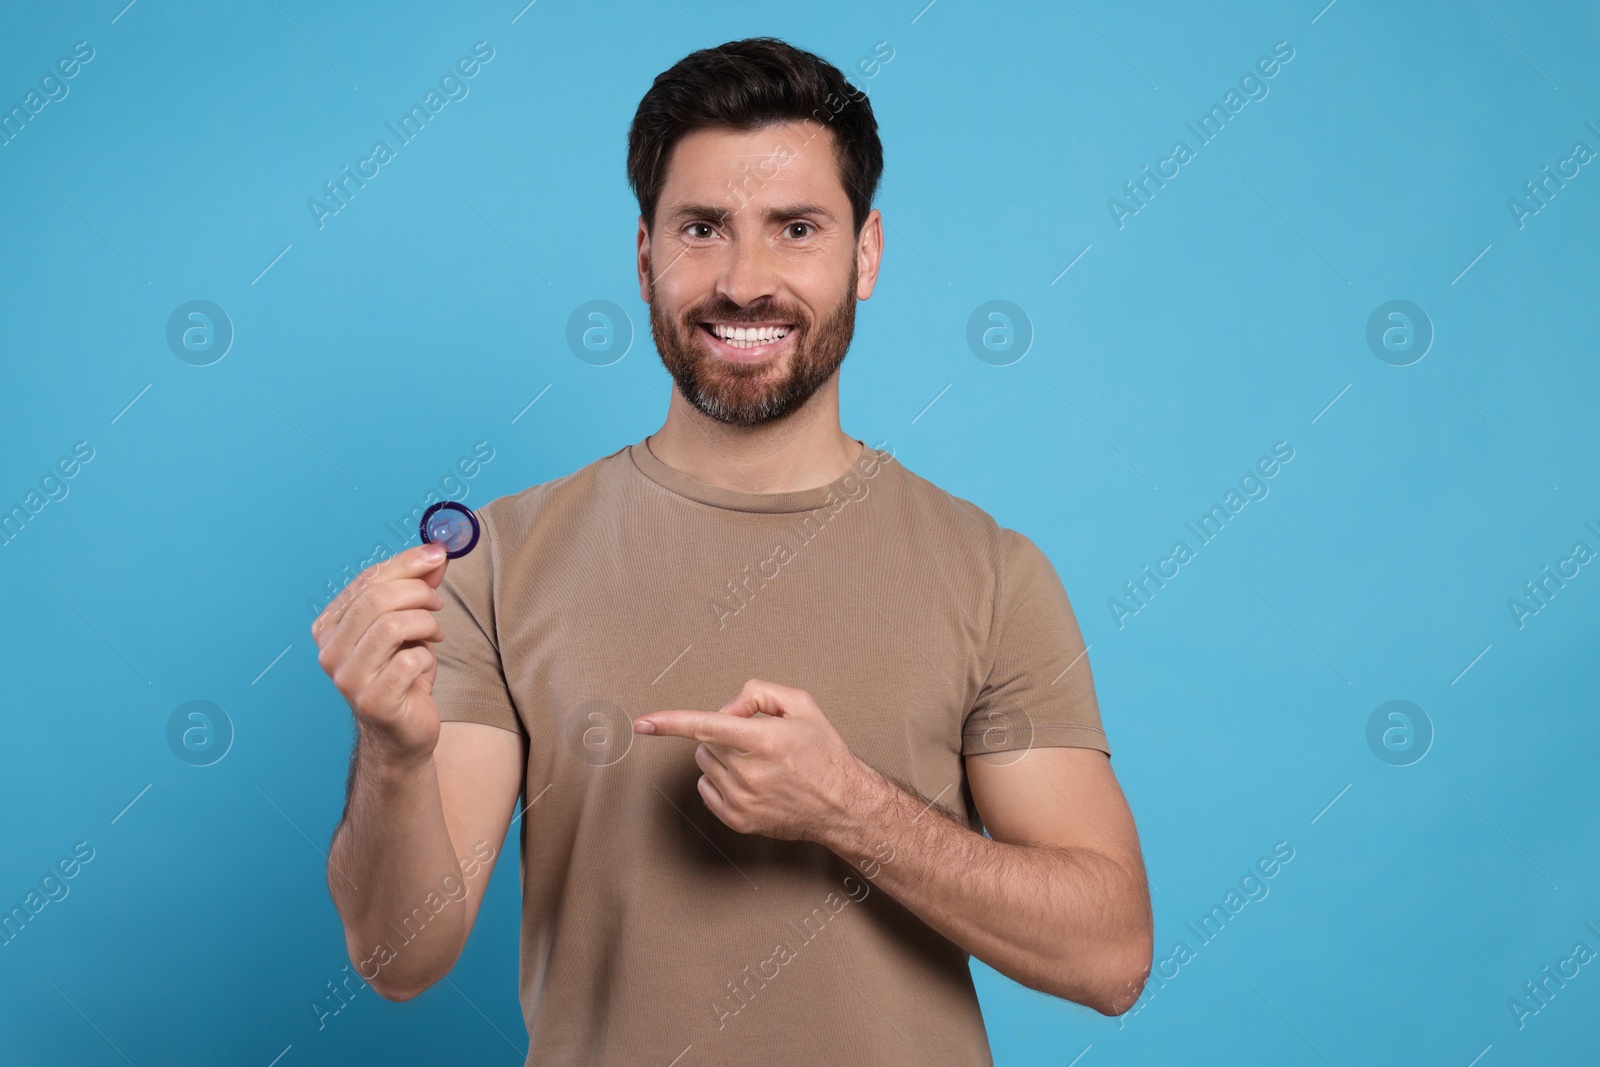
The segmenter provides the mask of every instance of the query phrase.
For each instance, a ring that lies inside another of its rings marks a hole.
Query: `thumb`
[[[419,575],[430,587],[437,589],[441,583],[448,565],[448,558],[443,549],[436,545],[417,546],[425,566],[429,549],[437,549],[439,553],[439,560],[437,565]]]
[[[767,710],[757,706],[757,702],[742,693],[738,697],[719,709],[719,713],[748,718],[753,717],[758,711]]]
[[[734,699],[720,709],[720,713],[749,718],[760,712],[775,717],[793,715],[792,706],[783,699],[782,687],[756,679],[751,679]]]

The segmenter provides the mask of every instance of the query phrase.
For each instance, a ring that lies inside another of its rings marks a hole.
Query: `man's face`
[[[639,225],[640,295],[649,302],[651,330],[660,356],[683,397],[706,416],[731,425],[751,426],[784,418],[834,378],[852,338],[856,299],[868,299],[875,283],[882,228],[874,209],[858,239],[853,231],[850,205],[835,158],[832,132],[809,120],[745,132],[720,128],[695,130],[680,140],[671,154],[652,233]]]

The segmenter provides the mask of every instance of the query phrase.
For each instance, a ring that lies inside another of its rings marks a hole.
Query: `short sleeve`
[[[442,721],[474,721],[526,734],[508,688],[496,639],[492,568],[495,545],[492,520],[487,506],[476,512],[480,522],[480,542],[470,554],[449,561],[438,591],[444,606],[437,613],[444,637],[434,645],[438,665],[432,694]]]
[[[968,755],[1042,747],[1088,747],[1111,755],[1095,695],[1085,644],[1062,583],[1050,560],[1025,535],[1002,527],[1001,570],[997,580],[990,669],[984,685],[964,721],[962,753]]]

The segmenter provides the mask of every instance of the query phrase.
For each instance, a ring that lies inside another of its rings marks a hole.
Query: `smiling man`
[[[768,37],[695,52],[658,77],[639,105],[628,138],[628,175],[640,207],[636,265],[655,343],[674,385],[662,429],[566,475],[484,505],[479,548],[447,566],[435,546],[417,546],[365,572],[312,624],[321,662],[351,706],[358,727],[345,812],[329,852],[329,884],[364,979],[394,1001],[419,994],[451,970],[475,921],[487,875],[471,879],[459,907],[428,904],[440,876],[468,869],[473,842],[498,842],[521,819],[521,1000],[534,1064],[968,1064],[993,1062],[968,963],[973,956],[1027,986],[1116,1015],[1135,1003],[1152,960],[1150,902],[1134,823],[1112,770],[1083,639],[1057,572],[1032,541],[840,428],[838,388],[858,301],[871,297],[883,257],[882,219],[872,203],[883,159],[871,106],[830,63]]]

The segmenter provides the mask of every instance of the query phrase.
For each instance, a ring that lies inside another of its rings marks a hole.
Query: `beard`
[[[842,300],[816,325],[795,308],[769,300],[743,308],[717,297],[686,310],[680,321],[673,321],[657,304],[653,270],[650,280],[650,327],[658,353],[682,396],[702,414],[724,424],[746,427],[781,420],[803,406],[819,388],[833,378],[843,361],[853,335],[858,267],[853,256],[849,279]],[[787,355],[763,363],[743,364],[720,359],[711,352],[698,324],[708,321],[742,324],[773,321],[789,323],[794,336]]]

